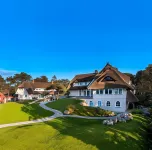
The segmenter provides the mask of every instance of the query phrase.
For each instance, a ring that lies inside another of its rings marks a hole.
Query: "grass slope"
[[[67,106],[71,104],[76,105],[74,106],[80,105],[78,104],[82,101],[81,100],[69,99],[59,99],[59,100],[52,102],[46,104],[48,107],[59,110],[59,111],[64,112],[65,111]]]
[[[119,123],[114,126],[106,126],[102,125],[101,120],[91,120],[72,118],[58,118],[48,122],[30,125],[0,129],[0,149],[3,150],[62,150],[112,150],[141,150],[146,149],[145,145],[146,139],[145,137],[146,133],[145,129],[146,123],[146,119],[139,115],[136,115],[134,120],[126,123]]]
[[[26,121],[39,118],[45,117],[53,115],[53,113],[49,111],[45,110],[39,106],[39,104],[35,103],[37,104],[33,104],[29,105],[27,102],[21,103],[14,102],[10,102],[5,104],[0,104],[0,124],[13,123],[15,122]]]
[[[62,112],[64,112],[66,110],[67,106],[71,104],[75,106],[75,108],[76,108],[72,114],[76,115],[85,116],[108,116],[108,114],[112,113],[109,111],[98,108],[97,107],[81,106],[80,103],[82,100],[70,99],[61,99],[53,102],[51,102],[45,105],[49,106],[48,107],[56,109]]]

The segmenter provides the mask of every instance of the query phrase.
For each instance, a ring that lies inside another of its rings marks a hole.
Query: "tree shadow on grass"
[[[87,144],[90,144],[97,147],[99,149],[109,150],[111,149],[115,150],[116,149],[124,149],[122,150],[128,149],[132,150],[133,149],[137,149],[146,150],[146,132],[144,132],[145,126],[138,120],[131,121],[127,123],[118,123],[117,125],[111,126],[105,126],[101,124],[101,120],[89,120],[85,119],[69,118],[59,118],[52,121],[46,122],[46,124],[51,126],[55,129],[59,131],[61,135],[64,135],[71,136],[80,140]],[[131,126],[133,127],[128,127]]]
[[[56,130],[60,132],[60,135],[65,136],[70,136],[79,140],[87,144],[93,145],[94,146],[98,149],[111,150],[109,149],[118,150],[116,149],[121,150],[121,149],[126,150],[138,149],[145,150],[147,149],[146,144],[146,131],[147,119],[140,115],[136,115],[133,121],[130,121],[126,123],[119,123],[113,126],[108,126],[102,125],[102,121],[100,120],[92,120],[73,118],[57,118],[52,121],[44,122],[46,124],[52,127]],[[46,111],[37,104],[31,104],[33,105],[25,104],[24,105],[21,110],[27,113],[34,119],[50,116],[50,111]],[[70,140],[68,144],[72,143]],[[18,128],[20,127],[15,127]]]
[[[54,113],[50,111],[46,110],[39,106],[39,103],[29,104],[29,102],[21,102],[23,103],[19,102],[19,103],[24,105],[21,107],[21,111],[22,111],[29,115],[29,120],[33,120],[42,118],[52,116]]]

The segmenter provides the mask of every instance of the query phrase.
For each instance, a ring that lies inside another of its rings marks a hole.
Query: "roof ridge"
[[[80,75],[84,75],[91,74],[96,74],[94,73],[87,73],[83,74],[78,74],[74,76]]]

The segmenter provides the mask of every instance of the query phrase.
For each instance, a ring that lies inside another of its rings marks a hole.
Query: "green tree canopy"
[[[58,78],[54,75],[51,80],[52,81],[56,81],[57,79]]]
[[[48,78],[45,76],[40,76],[42,77],[38,77],[34,79],[34,81],[39,82],[48,82]]]

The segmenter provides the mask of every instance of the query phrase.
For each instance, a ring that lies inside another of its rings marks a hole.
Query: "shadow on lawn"
[[[132,150],[133,149],[137,149],[146,150],[146,133],[145,126],[147,122],[143,117],[143,120],[146,121],[141,123],[141,120],[137,119],[136,120],[125,123],[118,123],[117,125],[113,126],[106,126],[102,125],[101,120],[88,120],[84,119],[68,118],[59,118],[49,122],[46,122],[46,124],[52,126],[52,127],[60,132],[60,134],[64,135],[71,136],[78,139],[87,144],[90,144],[97,147],[99,149],[107,149],[105,150],[116,149],[128,149]]]
[[[23,104],[22,109],[21,107],[21,111],[22,111],[28,114],[29,116],[29,120],[33,120],[46,117],[53,115],[54,113],[44,109],[40,107],[38,103],[30,104],[28,103],[30,102],[18,102],[19,104]]]
[[[72,137],[82,141],[82,142],[95,146],[99,149],[109,150],[111,149],[115,150],[116,149],[121,149],[125,150],[126,149],[135,150],[137,149],[146,150],[146,131],[147,119],[146,119],[140,115],[136,115],[136,116],[133,121],[130,121],[126,123],[119,123],[113,126],[108,126],[102,125],[102,121],[100,120],[92,120],[73,118],[59,118],[52,120],[54,121],[44,122],[44,123],[52,127],[56,130],[59,131],[61,135],[68,136],[72,136]],[[22,110],[30,115],[32,119],[42,118],[43,117],[50,116],[51,111],[47,111],[40,107],[39,106],[38,104],[34,104],[30,105],[28,103],[24,103]],[[72,145],[72,141],[69,140],[69,144],[71,143]],[[17,127],[15,128],[19,128],[21,127]]]

